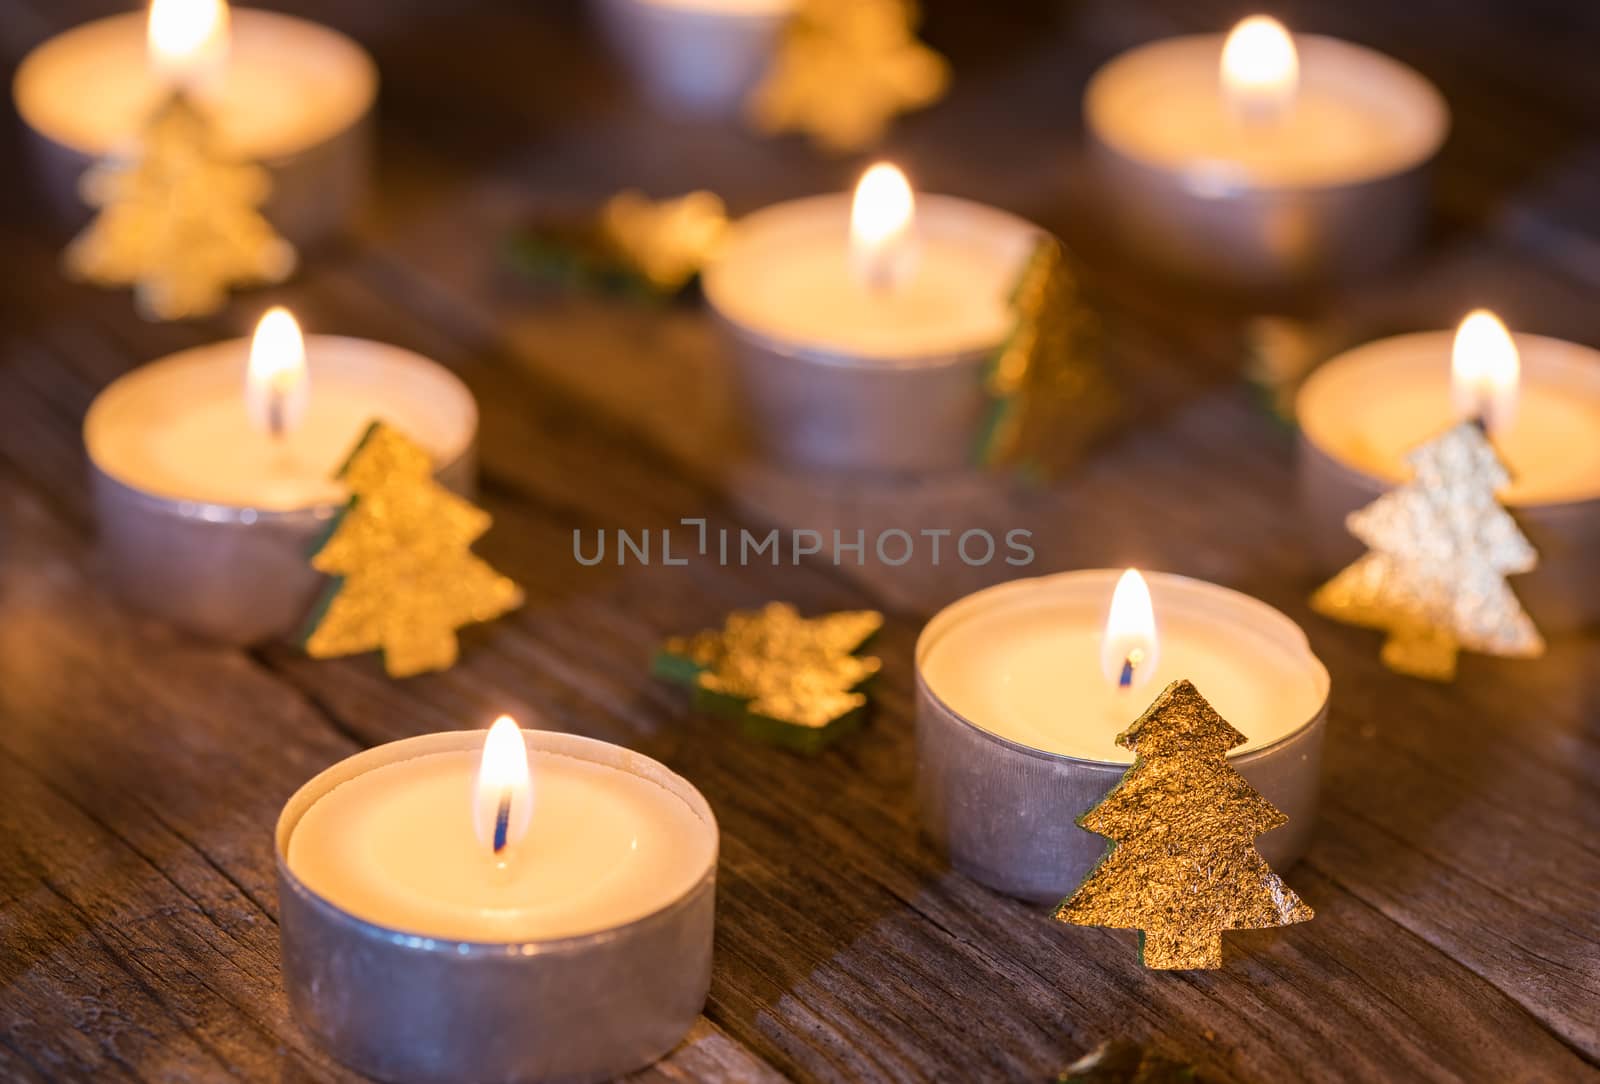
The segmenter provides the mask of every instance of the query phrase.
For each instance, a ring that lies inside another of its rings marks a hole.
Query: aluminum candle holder
[[[208,639],[230,644],[249,644],[294,636],[327,580],[309,565],[308,555],[342,505],[280,511],[172,499],[145,492],[120,482],[92,463],[91,482],[101,550],[114,587],[139,609]],[[471,448],[436,473],[440,483],[470,499],[476,484],[475,448]]]
[[[284,510],[188,497],[127,470],[131,457],[163,432],[172,417],[210,395],[235,394],[244,381],[246,344],[241,340],[197,348],[137,368],[105,389],[92,404],[84,424],[100,550],[112,585],[138,608],[203,637],[230,644],[249,644],[296,635],[326,580],[309,565],[309,552],[344,504],[332,500]],[[453,374],[425,358],[384,344],[333,336],[313,336],[306,340],[319,372],[362,390],[364,409],[373,412],[352,419],[348,438],[351,448],[374,416],[385,416],[439,453],[438,481],[469,499],[475,487],[477,410],[469,390]],[[238,405],[240,429],[248,429],[242,402]]]
[[[925,668],[930,651],[954,626],[986,608],[1009,605],[1034,592],[1089,589],[1108,596],[1115,573],[1083,572],[1003,584],[961,599],[936,615],[920,635],[916,649],[917,790],[923,829],[958,871],[998,892],[1035,902],[1056,902],[1068,895],[1104,855],[1109,841],[1078,826],[1077,818],[1101,801],[1128,769],[1128,763],[1093,760],[1048,751],[996,734],[952,709],[931,685]],[[1284,870],[1305,855],[1316,823],[1329,681],[1298,626],[1278,611],[1238,593],[1176,576],[1150,576],[1158,613],[1188,604],[1216,612],[1218,637],[1229,637],[1229,622],[1239,620],[1276,639],[1292,651],[1321,695],[1315,711],[1277,741],[1229,757],[1230,764],[1289,818],[1287,825],[1261,836],[1258,849],[1273,868]],[[1061,716],[1070,719],[1074,702],[1070,687],[1060,692]],[[1128,724],[1160,689],[1155,687],[1130,713]]]
[[[1420,390],[1438,405],[1438,424],[1414,433],[1415,444],[1435,435],[1449,425],[1451,331],[1401,335],[1361,346],[1328,361],[1304,383],[1296,400],[1299,501],[1309,546],[1322,571],[1330,574],[1359,557],[1365,549],[1345,527],[1345,517],[1399,484],[1399,480],[1380,477],[1352,460],[1347,446],[1355,442],[1350,430],[1371,402]],[[1538,567],[1508,582],[1540,629],[1551,634],[1600,627],[1600,593],[1592,584],[1593,561],[1600,552],[1600,482],[1587,487],[1567,486],[1563,496],[1518,497],[1513,489],[1503,502],[1538,553]],[[1542,336],[1518,334],[1513,337],[1520,355],[1526,414],[1537,404],[1525,401],[1534,391],[1574,407],[1586,403],[1600,415],[1600,351]],[[1555,462],[1575,453],[1553,429],[1547,436],[1548,458]],[[1512,463],[1513,484],[1536,481],[1519,475]]]
[[[291,1007],[300,1024],[340,1062],[380,1080],[402,1084],[454,1084],[460,1080],[581,1083],[611,1079],[644,1067],[668,1052],[690,1029],[704,1006],[710,982],[716,853],[691,889],[669,905],[626,925],[575,937],[509,944],[434,939],[376,925],[351,915],[310,891],[288,868],[289,841],[306,810],[336,786],[376,767],[430,753],[482,748],[481,731],[426,735],[370,749],[324,771],[295,793],[283,810],[275,835],[284,980]],[[714,827],[714,815],[696,788],[655,761],[610,744],[564,733],[524,732],[529,748],[586,760],[641,776],[681,799],[696,817]]]
[[[970,466],[995,404],[985,383],[993,355],[1010,329],[1005,315],[987,341],[966,341],[893,354],[843,348],[818,339],[828,328],[790,326],[780,331],[759,326],[748,301],[753,285],[792,253],[794,244],[838,242],[837,264],[817,260],[818,276],[848,276],[844,239],[848,231],[849,198],[827,195],[774,206],[737,222],[722,253],[702,275],[706,298],[727,340],[751,435],[761,452],[780,463],[848,472],[885,473],[954,470]],[[943,196],[917,196],[917,231],[922,236],[940,238],[946,252],[971,262],[970,291],[993,291],[995,309],[1000,310],[1042,231],[1019,217],[969,201]],[[816,313],[816,323],[827,325],[827,313]],[[926,325],[906,333],[927,333]]]
[[[1165,103],[1197,93],[1215,93],[1223,35],[1199,35],[1162,41],[1130,51],[1096,72],[1085,93],[1084,107],[1090,160],[1100,180],[1103,198],[1120,233],[1145,259],[1186,277],[1243,289],[1269,290],[1363,273],[1387,265],[1414,248],[1424,232],[1429,204],[1429,168],[1449,129],[1449,111],[1438,91],[1417,73],[1380,53],[1324,36],[1296,35],[1303,89],[1362,103],[1392,129],[1383,136],[1401,149],[1387,165],[1358,168],[1349,174],[1278,181],[1260,180],[1224,161],[1167,161],[1142,152],[1133,136]]]
[[[785,346],[724,322],[734,342],[735,375],[750,410],[752,435],[761,452],[778,462],[833,470],[884,473],[957,470],[969,466],[993,405],[984,385],[991,350],[917,359],[903,364],[863,364],[859,359]]]
[[[769,0],[738,5],[710,4],[697,5],[659,0],[597,0],[597,9],[605,33],[654,107],[688,116],[735,117],[769,65],[779,37],[795,6],[790,0]]]
[[[234,151],[255,160],[269,171],[273,185],[261,210],[284,238],[306,248],[343,231],[366,200],[371,168],[377,69],[370,56],[350,39],[309,21],[271,12],[240,8],[230,12],[233,63],[251,69],[250,79],[314,102],[300,124],[311,132],[272,140],[265,147],[233,147]],[[104,145],[88,143],[80,133],[67,134],[75,113],[122,113],[149,93],[143,85],[96,91],[111,74],[129,81],[128,71],[145,66],[145,12],[115,15],[76,27],[45,43],[26,58],[15,76],[14,96],[25,123],[24,150],[41,193],[63,221],[76,227],[91,215],[77,188],[85,171],[137,130],[138,115],[128,117],[129,131]],[[330,100],[329,84],[347,84],[336,102]]]

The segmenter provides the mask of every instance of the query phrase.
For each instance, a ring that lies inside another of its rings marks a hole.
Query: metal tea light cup
[[[1366,547],[1349,533],[1345,520],[1350,513],[1370,504],[1399,483],[1373,475],[1337,452],[1329,426],[1359,413],[1362,401],[1381,396],[1386,385],[1411,370],[1429,370],[1438,377],[1440,403],[1449,402],[1448,373],[1453,331],[1415,332],[1367,343],[1325,362],[1302,386],[1296,400],[1298,497],[1307,543],[1321,573],[1330,575],[1361,556]],[[1592,567],[1600,548],[1600,495],[1506,505],[1508,510],[1539,555],[1535,569],[1508,579],[1511,588],[1543,633],[1562,634],[1600,627],[1600,590],[1593,584]],[[1513,338],[1521,358],[1522,378],[1600,401],[1600,351],[1549,337],[1517,333]]]
[[[234,35],[245,35],[269,45],[284,37],[312,32],[321,49],[360,70],[369,85],[364,106],[348,122],[319,142],[260,160],[272,180],[262,211],[284,237],[300,247],[311,247],[345,231],[367,201],[370,182],[378,76],[375,63],[354,42],[330,30],[275,12],[236,8],[230,14]],[[98,156],[54,139],[30,123],[25,123],[23,148],[40,193],[62,222],[78,227],[93,214],[79,192],[79,180]],[[123,37],[144,46],[146,13],[113,15],[71,29],[61,36]],[[28,81],[31,56],[18,69],[16,86],[21,89]],[[18,98],[25,122],[30,120],[24,98]],[[53,48],[49,41],[38,52]]]
[[[558,939],[505,944],[444,940],[383,927],[351,915],[309,890],[290,870],[286,856],[295,826],[317,800],[342,783],[389,763],[432,753],[481,749],[482,732],[466,731],[422,736],[369,749],[327,769],[298,790],[282,811],[275,834],[284,981],[292,1011],[302,1026],[342,1064],[392,1084],[453,1084],[460,1081],[588,1084],[642,1069],[672,1049],[691,1028],[705,1004],[711,972],[716,847],[703,873],[683,895],[657,911],[619,927]],[[645,777],[682,800],[697,818],[716,828],[711,809],[694,786],[652,759],[608,743],[562,733],[524,731],[530,749],[573,757]]]
[[[310,553],[343,506],[331,504],[281,511],[180,500],[144,492],[123,483],[91,463],[91,486],[103,565],[114,589],[138,609],[207,639],[222,643],[246,645],[295,636],[328,579],[309,564]],[[460,495],[470,497],[476,484],[475,448],[470,447],[435,474],[438,481]]]
[[[142,488],[118,471],[116,450],[102,434],[121,425],[104,420],[120,410],[138,413],[149,403],[180,408],[159,387],[162,367],[232,363],[235,354],[242,384],[245,348],[241,341],[197,348],[136,368],[107,387],[90,407],[84,423],[100,555],[108,579],[119,594],[141,610],[195,634],[222,643],[245,645],[295,636],[327,580],[308,563],[313,549],[343,505],[335,502],[281,510],[195,500]],[[461,418],[461,438],[435,473],[439,483],[468,498],[475,489],[477,411],[470,392],[456,376],[432,362],[396,347],[333,336],[309,336],[307,350],[323,364],[372,367],[372,379],[393,378],[399,371],[426,382],[428,407],[443,411],[446,399]],[[362,433],[350,433],[352,447]]]
[[[975,607],[1073,577],[1108,597],[1117,573],[1095,570],[1001,584],[957,601],[931,619],[918,639],[916,692],[917,792],[923,830],[956,870],[998,892],[1030,901],[1055,903],[1073,891],[1105,853],[1110,841],[1077,825],[1077,819],[1099,802],[1128,770],[1129,764],[1085,759],[1038,749],[996,734],[952,710],[929,684],[922,667],[934,642]],[[1311,653],[1303,632],[1288,617],[1245,595],[1181,577],[1147,574],[1153,591],[1204,590],[1248,608],[1254,620],[1273,622],[1276,632],[1303,649],[1307,664],[1320,677],[1322,696],[1318,709],[1296,729],[1269,745],[1229,757],[1229,764],[1288,818],[1288,823],[1259,837],[1257,847],[1268,862],[1281,872],[1304,856],[1315,828],[1327,710],[1327,673]],[[1072,690],[1062,689],[1063,710],[1070,710]]]
[[[1429,170],[1449,128],[1449,110],[1439,92],[1418,73],[1373,50],[1319,35],[1295,35],[1305,85],[1323,83],[1348,96],[1372,100],[1374,110],[1402,127],[1414,152],[1380,173],[1277,183],[1257,180],[1221,162],[1166,163],[1141,157],[1118,134],[1161,95],[1164,81],[1177,80],[1166,92],[1185,94],[1182,72],[1200,68],[1194,79],[1216,80],[1223,35],[1197,35],[1156,42],[1118,56],[1095,74],[1085,92],[1084,109],[1089,157],[1113,223],[1129,246],[1150,263],[1195,280],[1243,290],[1270,291],[1354,276],[1388,265],[1416,247],[1425,229],[1429,205]]]
[[[834,471],[890,474],[926,471],[953,471],[969,466],[994,406],[984,384],[992,352],[987,350],[894,363],[863,363],[860,359],[805,350],[766,339],[724,319],[722,324],[731,343],[735,380],[749,412],[751,437],[762,455],[777,462]]]
[[[992,342],[906,356],[859,356],[798,337],[775,335],[740,318],[738,301],[745,280],[769,260],[781,260],[787,242],[847,230],[850,196],[837,194],[793,201],[756,212],[735,225],[721,255],[703,273],[704,294],[728,345],[747,430],[758,450],[771,460],[787,465],[867,475],[949,471],[970,467],[993,415],[994,401],[986,384],[991,360],[1004,334]],[[917,195],[917,229],[958,233],[991,251],[1003,251],[1014,260],[1018,275],[1043,230],[1014,215],[961,198]],[[850,273],[841,260],[840,276]]]
[[[729,118],[738,116],[747,98],[767,70],[794,5],[777,0],[763,5],[690,5],[649,0],[596,0],[596,11],[605,34],[652,107],[669,114],[701,118]]]

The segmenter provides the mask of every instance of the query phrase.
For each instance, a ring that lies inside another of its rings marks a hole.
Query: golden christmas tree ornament
[[[493,523],[489,514],[435,482],[429,454],[387,424],[372,423],[339,474],[353,495],[310,560],[313,568],[334,578],[315,610],[302,643],[311,657],[324,659],[381,650],[388,674],[397,678],[450,667],[458,658],[457,630],[467,624],[492,620],[522,605],[523,590],[471,552],[470,547]]]
[[[868,701],[861,689],[881,668],[880,659],[856,654],[883,625],[882,615],[873,611],[846,611],[806,619],[791,605],[775,601],[756,611],[737,611],[729,615],[723,628],[667,640],[654,658],[652,670],[659,677],[693,689],[697,708],[740,721],[747,736],[807,753],[814,753],[859,726]]]
[[[896,114],[928,106],[942,96],[949,82],[949,66],[942,56],[918,40],[914,31],[920,14],[913,0],[804,0],[787,26],[771,66],[746,101],[746,115],[756,129],[769,135],[792,131],[805,132],[820,148],[837,153],[857,152],[878,142]]]
[[[175,92],[149,116],[137,144],[125,155],[108,157],[89,169],[79,183],[84,200],[99,212],[67,248],[62,259],[69,275],[106,287],[132,286],[140,313],[151,320],[174,320],[206,315],[222,307],[233,287],[280,282],[294,270],[297,254],[258,211],[270,188],[269,174],[256,164],[232,161],[221,153],[211,122],[185,94]]]
[[[1536,657],[1544,654],[1545,642],[1504,578],[1537,567],[1537,553],[1494,494],[1511,480],[1481,427],[1476,422],[1463,422],[1408,454],[1414,479],[1346,517],[1347,528],[1371,550],[1318,590],[1309,601],[1317,612],[1343,622],[1385,630],[1388,634],[1380,656],[1396,672],[1438,681],[1453,679],[1460,649],[1508,657]]]
[[[1096,324],[1086,305],[1066,251],[1056,238],[1045,236],[1038,241],[1013,291],[1012,302],[1018,321],[991,361],[985,384],[993,405],[988,422],[974,455],[979,465],[1019,467],[1053,476],[1068,465],[1115,420],[1120,401],[1095,352]]]
[[[1212,969],[1222,966],[1222,931],[1283,926],[1312,919],[1313,912],[1266,863],[1255,846],[1255,838],[1289,820],[1227,763],[1227,752],[1249,740],[1225,721],[1187,680],[1170,684],[1132,726],[1117,737],[1117,743],[1135,753],[1134,762],[1102,801],[1078,819],[1079,826],[1113,840],[1105,855],[1074,893],[1058,905],[1053,916],[1064,923],[1140,930],[1141,962],[1150,969]]]
[[[722,198],[712,191],[697,190],[678,197],[655,201],[636,189],[619,192],[603,205],[597,216],[547,218],[529,223],[509,239],[508,254],[517,270],[542,283],[645,298],[673,298],[686,293],[721,244],[730,225]]]
[[[720,245],[729,224],[723,200],[712,191],[698,190],[676,198],[653,201],[639,191],[630,189],[613,196],[602,209],[600,221],[603,237],[658,293],[677,293],[694,278]]]

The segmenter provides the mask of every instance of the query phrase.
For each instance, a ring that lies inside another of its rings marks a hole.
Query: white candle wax
[[[132,489],[168,499],[278,511],[332,504],[345,496],[334,476],[372,420],[388,421],[430,451],[440,467],[460,458],[474,442],[478,414],[471,393],[450,371],[413,353],[381,343],[336,336],[308,336],[305,343],[310,386],[306,413],[298,426],[277,439],[251,425],[245,399],[249,340],[234,340],[188,350],[140,367],[112,384],[95,399],[85,420],[85,439],[91,459],[101,471]]]
[[[1248,741],[1231,755],[1263,748],[1304,727],[1327,701],[1328,673],[1311,653],[1303,632],[1281,613],[1238,592],[1178,576],[1147,574],[1160,644],[1158,664],[1140,686],[1125,691],[1106,679],[1101,667],[1100,646],[1117,572],[1085,571],[1005,584],[965,598],[940,614],[935,637],[920,659],[920,673],[934,697],[969,722],[1006,739],[1045,751],[1093,761],[1130,763],[1133,754],[1114,742],[1170,681],[1187,678]]]
[[[231,14],[231,40],[226,64],[215,87],[208,87],[204,98],[226,151],[248,159],[267,161],[296,154],[326,141],[358,122],[370,109],[377,89],[376,67],[367,53],[345,36],[306,20],[264,11],[236,8]],[[94,158],[118,149],[139,131],[148,113],[169,90],[146,56],[146,14],[137,12],[91,21],[50,39],[27,56],[16,73],[12,91],[19,114],[30,127],[51,140]]]
[[[1220,73],[1223,34],[1172,38],[1132,50],[1107,65],[1093,78],[1085,98],[1086,118],[1100,139],[1127,157],[1156,169],[1182,173],[1196,190],[1244,187],[1288,188],[1346,185],[1410,170],[1433,157],[1448,130],[1448,112],[1439,93],[1416,72],[1374,51],[1327,37],[1295,34],[1293,41],[1299,55],[1299,88],[1291,106],[1270,121],[1251,123],[1239,117],[1225,95]]]
[[[850,245],[850,195],[830,195],[789,202],[760,211],[738,222],[704,278],[707,300],[723,317],[747,332],[788,351],[893,365],[994,349],[1015,323],[1009,295],[1040,232],[1034,226],[1005,212],[952,197],[917,195],[913,230],[914,262],[910,275],[889,289],[871,289],[853,270]]]
[[[1454,332],[1440,331],[1402,335],[1361,346],[1327,362],[1306,381],[1297,398],[1297,418],[1306,439],[1344,465],[1393,485],[1410,477],[1404,456],[1418,445],[1443,431],[1457,420],[1451,389],[1451,351]],[[1521,385],[1512,425],[1493,434],[1493,442],[1510,469],[1513,481],[1499,496],[1508,505],[1523,506],[1600,498],[1600,351],[1547,337],[1519,334],[1512,336],[1521,359]]]
[[[514,846],[502,870],[473,831],[472,804],[480,754],[477,748],[428,753],[376,767],[347,779],[317,799],[300,818],[287,842],[287,866],[307,889],[345,911],[374,924],[436,938],[485,942],[551,940],[617,927],[653,913],[684,896],[706,874],[716,855],[716,830],[661,784],[619,768],[529,746],[534,806],[528,834]]]

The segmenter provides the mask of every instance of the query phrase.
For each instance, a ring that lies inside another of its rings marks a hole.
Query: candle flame
[[[510,716],[501,715],[487,732],[473,797],[473,825],[478,840],[496,856],[502,856],[526,835],[532,815],[532,782],[526,746],[518,725]]]
[[[147,24],[147,55],[152,69],[164,83],[174,88],[189,91],[204,90],[218,80],[226,65],[230,42],[228,7],[224,0],[151,0]]]
[[[1514,342],[1502,321],[1489,310],[1478,309],[1468,314],[1457,329],[1452,352],[1452,388],[1455,407],[1459,417],[1480,419],[1488,433],[1503,432],[1511,426],[1517,407],[1520,377],[1520,358]]]
[[[1298,91],[1299,63],[1293,40],[1284,26],[1271,17],[1257,15],[1246,18],[1234,27],[1226,39],[1221,57],[1221,80],[1224,97],[1236,117],[1246,124],[1270,124],[1280,122],[1293,108]]]
[[[1151,597],[1145,580],[1137,570],[1130,568],[1123,573],[1113,593],[1101,646],[1101,666],[1108,681],[1123,688],[1135,688],[1146,684],[1154,674],[1159,657],[1159,643]]]
[[[251,343],[246,378],[246,407],[252,423],[275,436],[281,436],[298,425],[308,405],[309,384],[304,343],[299,326],[287,309],[273,306],[259,321]]]
[[[873,290],[891,289],[908,276],[913,265],[912,238],[916,204],[910,184],[902,171],[889,163],[876,163],[863,174],[855,189],[850,216],[850,251],[856,274]]]

